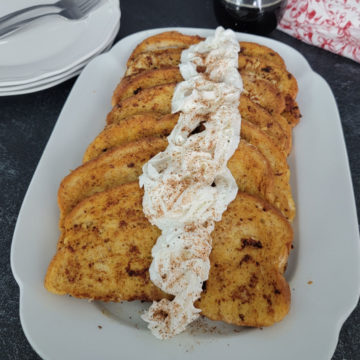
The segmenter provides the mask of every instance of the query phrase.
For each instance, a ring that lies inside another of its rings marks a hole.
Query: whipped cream
[[[236,197],[237,185],[231,173],[227,167],[227,163],[237,148],[240,140],[241,119],[238,108],[242,85],[242,80],[237,69],[238,61],[239,44],[233,31],[218,27],[214,35],[182,52],[180,70],[184,80],[176,86],[172,101],[172,113],[180,112],[178,123],[168,137],[169,144],[166,150],[158,154],[145,164],[140,179],[140,186],[144,186],[143,209],[150,222],[160,228],[162,233],[152,251],[153,260],[150,269],[150,278],[154,284],[167,293],[176,296],[172,301],[165,299],[153,303],[142,318],[149,323],[148,327],[157,338],[164,339],[169,338],[185,330],[186,326],[198,317],[200,311],[193,304],[201,295],[203,282],[208,279],[210,267],[209,257],[211,250],[211,233],[214,228],[214,222],[220,220],[229,203]]]

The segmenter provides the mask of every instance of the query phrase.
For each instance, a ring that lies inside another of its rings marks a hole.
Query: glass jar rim
[[[238,6],[240,6],[252,8],[264,8],[279,4],[280,3],[285,0],[221,0],[222,2],[233,5]]]

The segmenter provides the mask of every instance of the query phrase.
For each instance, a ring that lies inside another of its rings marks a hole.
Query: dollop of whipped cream
[[[200,311],[193,304],[201,295],[203,282],[208,279],[210,267],[209,257],[211,250],[211,233],[214,228],[214,222],[220,220],[229,203],[236,197],[237,185],[227,166],[228,161],[237,148],[240,140],[241,118],[238,109],[240,95],[243,87],[238,68],[238,60],[239,44],[233,31],[218,27],[214,35],[182,52],[180,70],[184,80],[176,86],[172,101],[172,113],[180,112],[178,123],[168,137],[169,144],[166,150],[158,154],[145,164],[140,179],[140,186],[144,186],[143,209],[150,222],[160,228],[162,233],[152,251],[153,260],[150,269],[150,277],[153,283],[167,293],[175,296],[172,301],[165,299],[153,303],[142,317],[154,335],[161,339],[167,339],[185,330],[186,326],[198,317]]]

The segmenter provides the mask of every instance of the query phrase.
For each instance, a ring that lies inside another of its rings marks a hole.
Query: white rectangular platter
[[[56,250],[58,235],[58,212],[56,196],[59,183],[68,172],[81,164],[82,156],[87,146],[105,125],[105,117],[111,109],[110,102],[113,91],[124,72],[127,59],[135,46],[145,38],[161,31],[176,30],[188,34],[211,35],[213,30],[187,28],[157,29],[137,33],[121,40],[109,53],[99,56],[86,67],[75,84],[65,104],[29,187],[18,218],[12,245],[11,262],[14,275],[20,287],[20,316],[25,333],[33,348],[45,359],[57,360],[68,359],[134,359],[155,358],[159,360],[170,359],[275,359],[279,360],[330,359],[335,349],[341,326],[356,304],[360,292],[359,247],[359,236],[354,198],[347,156],[338,110],[330,88],[318,74],[314,73],[302,55],[288,46],[270,39],[238,33],[239,40],[257,42],[273,48],[284,58],[289,71],[295,75],[299,85],[298,101],[303,117],[294,131],[293,150],[289,159],[292,175],[292,186],[298,213],[294,223],[295,240],[286,275],[292,291],[292,304],[290,313],[281,323],[262,329],[244,329],[203,321],[171,340],[162,342],[153,337],[142,322],[139,313],[144,304],[105,304],[52,295],[44,289],[43,282],[47,267]]]

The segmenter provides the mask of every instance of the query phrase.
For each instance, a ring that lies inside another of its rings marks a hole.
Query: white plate
[[[68,70],[52,76],[47,77],[37,81],[20,85],[6,86],[0,86],[0,96],[9,96],[25,94],[31,93],[43,90],[48,88],[53,87],[73,77],[78,75],[85,66],[94,58],[100,54],[107,51],[111,48],[113,41],[117,34],[119,29],[120,23],[115,28],[111,39],[109,44],[104,44],[104,48],[101,48],[100,51],[84,61]]]
[[[268,328],[237,330],[230,326],[217,326],[217,330],[208,332],[192,329],[169,341],[160,342],[150,334],[139,317],[139,304],[106,304],[53,295],[44,290],[43,281],[47,267],[56,250],[58,214],[56,195],[60,180],[70,171],[79,165],[86,147],[104,126],[106,114],[111,110],[110,101],[112,92],[124,72],[127,59],[135,45],[148,36],[169,29],[159,29],[138,33],[121,40],[110,52],[97,58],[86,67],[75,84],[63,109],[32,180],[19,214],[12,245],[11,262],[14,275],[20,287],[20,315],[25,334],[36,351],[45,359],[142,359],[153,355],[158,360],[171,359],[275,359],[279,360],[330,359],[336,346],[341,326],[356,304],[360,293],[359,237],[354,199],[348,162],[339,116],[334,98],[328,85],[318,74],[314,73],[302,55],[288,46],[270,39],[244,34],[238,34],[239,39],[258,42],[273,48],[285,59],[289,70],[296,76],[299,86],[298,100],[303,117],[294,132],[294,147],[290,160],[293,190],[298,210],[294,226],[295,234],[294,249],[290,258],[287,276],[292,292],[292,307],[287,317],[280,323]],[[213,30],[178,28],[182,33],[209,35]]]
[[[0,91],[0,96],[15,96],[19,95],[28,94],[41,91],[55,86],[60,84],[74,77],[79,75],[81,73],[81,69],[77,70],[71,71],[70,72],[60,78],[60,79],[33,86],[30,86],[26,88],[18,90],[12,90]]]
[[[120,17],[119,0],[103,0],[101,4],[81,20],[71,21],[59,16],[46,17],[31,24],[22,30],[0,39],[0,86],[9,86],[30,83],[66,71],[94,55],[109,42],[115,28],[119,22]],[[8,2],[1,2],[0,15],[28,6],[28,0],[19,0]]]

